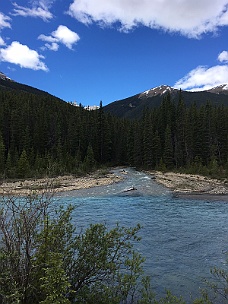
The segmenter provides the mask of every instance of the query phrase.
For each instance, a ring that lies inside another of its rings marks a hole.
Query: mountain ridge
[[[208,90],[205,91],[218,94],[224,94],[228,95],[228,84],[221,84],[223,85],[219,85]]]
[[[168,85],[160,85],[160,86],[152,88],[141,93],[140,92],[139,98],[143,98],[147,97],[146,98],[158,95],[162,95],[169,92],[171,93],[172,92],[179,91],[179,90],[172,87]]]
[[[63,100],[47,92],[37,88],[24,84],[17,82],[13,80],[0,71],[0,89],[7,90],[12,90],[26,92],[31,94],[40,95],[50,96],[59,100]]]
[[[186,105],[189,106],[195,102],[199,106],[206,103],[207,101],[211,101],[215,105],[222,105],[228,106],[228,84],[223,84],[219,85],[207,90],[197,91],[187,91],[175,88],[171,86],[164,84],[126,98],[114,101],[103,107],[105,112],[108,112],[116,116],[124,118],[140,118],[145,108],[151,108],[158,107],[161,103],[164,97],[168,94],[170,94],[171,100],[175,102],[178,102],[180,94]],[[19,83],[13,80],[0,71],[0,89],[7,90],[12,90],[21,91],[38,95],[42,95],[51,96],[62,101],[63,100],[47,92],[28,85]]]
[[[223,84],[207,90],[197,91],[187,91],[179,89],[166,85],[161,85],[150,89],[132,96],[119,100],[117,100],[105,106],[104,110],[116,116],[124,118],[140,118],[145,108],[153,108],[159,106],[166,95],[170,94],[171,101],[178,102],[180,94],[186,105],[189,106],[194,103],[200,106],[200,105],[204,104],[209,101],[215,105],[222,105],[228,106],[228,84]]]
[[[10,79],[12,78],[10,78],[4,74],[4,73],[0,71],[0,79],[5,80],[12,81],[14,81]]]
[[[163,95],[168,92],[173,93],[175,92],[176,93],[180,91],[181,90],[168,85],[161,85],[156,87],[155,87],[145,91],[139,94],[139,98],[150,97],[158,95]],[[182,92],[207,92],[219,94],[224,94],[228,95],[228,84],[222,84],[220,85],[219,85],[207,90],[201,90],[193,91],[183,90],[181,89]]]

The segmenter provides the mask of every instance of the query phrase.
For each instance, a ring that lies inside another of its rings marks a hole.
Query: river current
[[[223,268],[226,266],[226,253],[228,249],[228,201],[199,200],[187,198],[177,198],[166,188],[158,184],[147,174],[128,168],[124,170],[118,168],[114,172],[124,177],[123,181],[111,185],[82,190],[71,191],[60,194],[55,197],[56,203],[65,204],[72,204],[77,206],[72,217],[79,229],[88,227],[89,223],[105,223],[109,227],[113,227],[117,222],[124,226],[133,227],[138,223],[143,227],[138,234],[143,238],[135,247],[146,259],[144,265],[145,273],[151,277],[151,284],[158,296],[164,295],[165,289],[169,289],[176,295],[182,295],[187,302],[191,304],[191,295],[195,298],[200,295],[200,289],[205,287],[204,279],[211,279],[210,269],[215,266]]]

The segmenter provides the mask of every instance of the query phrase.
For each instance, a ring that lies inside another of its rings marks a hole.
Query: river
[[[65,204],[70,203],[77,206],[74,215],[75,224],[80,228],[85,228],[91,223],[105,223],[112,228],[117,221],[122,225],[134,227],[137,223],[142,225],[139,235],[143,238],[136,248],[146,259],[144,266],[146,274],[151,276],[151,283],[156,293],[160,296],[164,295],[165,289],[170,289],[174,294],[183,296],[187,303],[191,303],[191,294],[194,298],[200,294],[200,289],[205,287],[203,280],[211,278],[210,269],[215,266],[220,267],[225,267],[226,261],[225,253],[228,249],[228,201],[196,200],[185,198],[177,198],[166,188],[158,184],[147,174],[128,168],[124,170],[116,169],[115,172],[124,177],[123,181],[115,184],[88,189],[66,192],[58,195],[55,199],[58,203]]]

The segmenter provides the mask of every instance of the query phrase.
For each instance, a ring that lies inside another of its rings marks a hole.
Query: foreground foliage
[[[30,195],[24,198],[3,197],[1,201],[0,216],[0,303],[4,304],[23,303],[21,304],[38,303],[46,304],[81,303],[117,304],[124,303],[153,304],[165,303],[184,304],[184,300],[175,296],[168,292],[165,297],[158,300],[152,290],[150,284],[150,279],[143,275],[143,265],[144,259],[134,249],[133,245],[141,239],[137,235],[140,226],[129,228],[122,227],[117,224],[114,228],[109,229],[103,224],[92,224],[84,232],[76,230],[71,217],[75,209],[71,206],[54,208],[52,196],[46,193],[40,196]],[[219,281],[211,285],[216,294],[222,295],[222,299],[227,299],[228,291],[228,272],[216,269],[213,271]],[[205,291],[201,299],[195,300],[194,304],[213,303]]]
[[[103,224],[90,225],[83,233],[77,232],[71,221],[72,207],[60,208],[53,210],[51,203],[51,197],[44,195],[40,197],[30,196],[22,199],[10,198],[4,198],[1,203],[0,222],[1,237],[0,258],[0,303],[7,303],[91,303],[133,303],[140,293],[142,274],[142,263],[144,259],[134,250],[132,243],[139,240],[137,233],[140,227],[128,228],[117,226],[110,230]]]

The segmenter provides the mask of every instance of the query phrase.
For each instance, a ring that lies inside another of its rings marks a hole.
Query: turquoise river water
[[[55,197],[56,203],[65,204],[70,203],[77,206],[74,212],[73,219],[78,228],[85,228],[91,223],[105,223],[112,228],[118,221],[121,225],[134,227],[139,222],[142,226],[139,235],[143,238],[135,247],[146,259],[144,266],[146,274],[151,276],[151,283],[155,291],[159,296],[163,295],[166,289],[170,289],[175,295],[182,295],[187,302],[191,304],[191,294],[194,298],[200,294],[200,289],[205,287],[204,279],[211,279],[210,269],[215,266],[226,268],[226,253],[228,249],[228,201],[224,200],[179,198],[174,197],[170,191],[157,183],[147,174],[128,168],[124,171],[116,168],[115,173],[124,176],[124,181],[112,185],[83,190],[71,191],[59,194]]]

